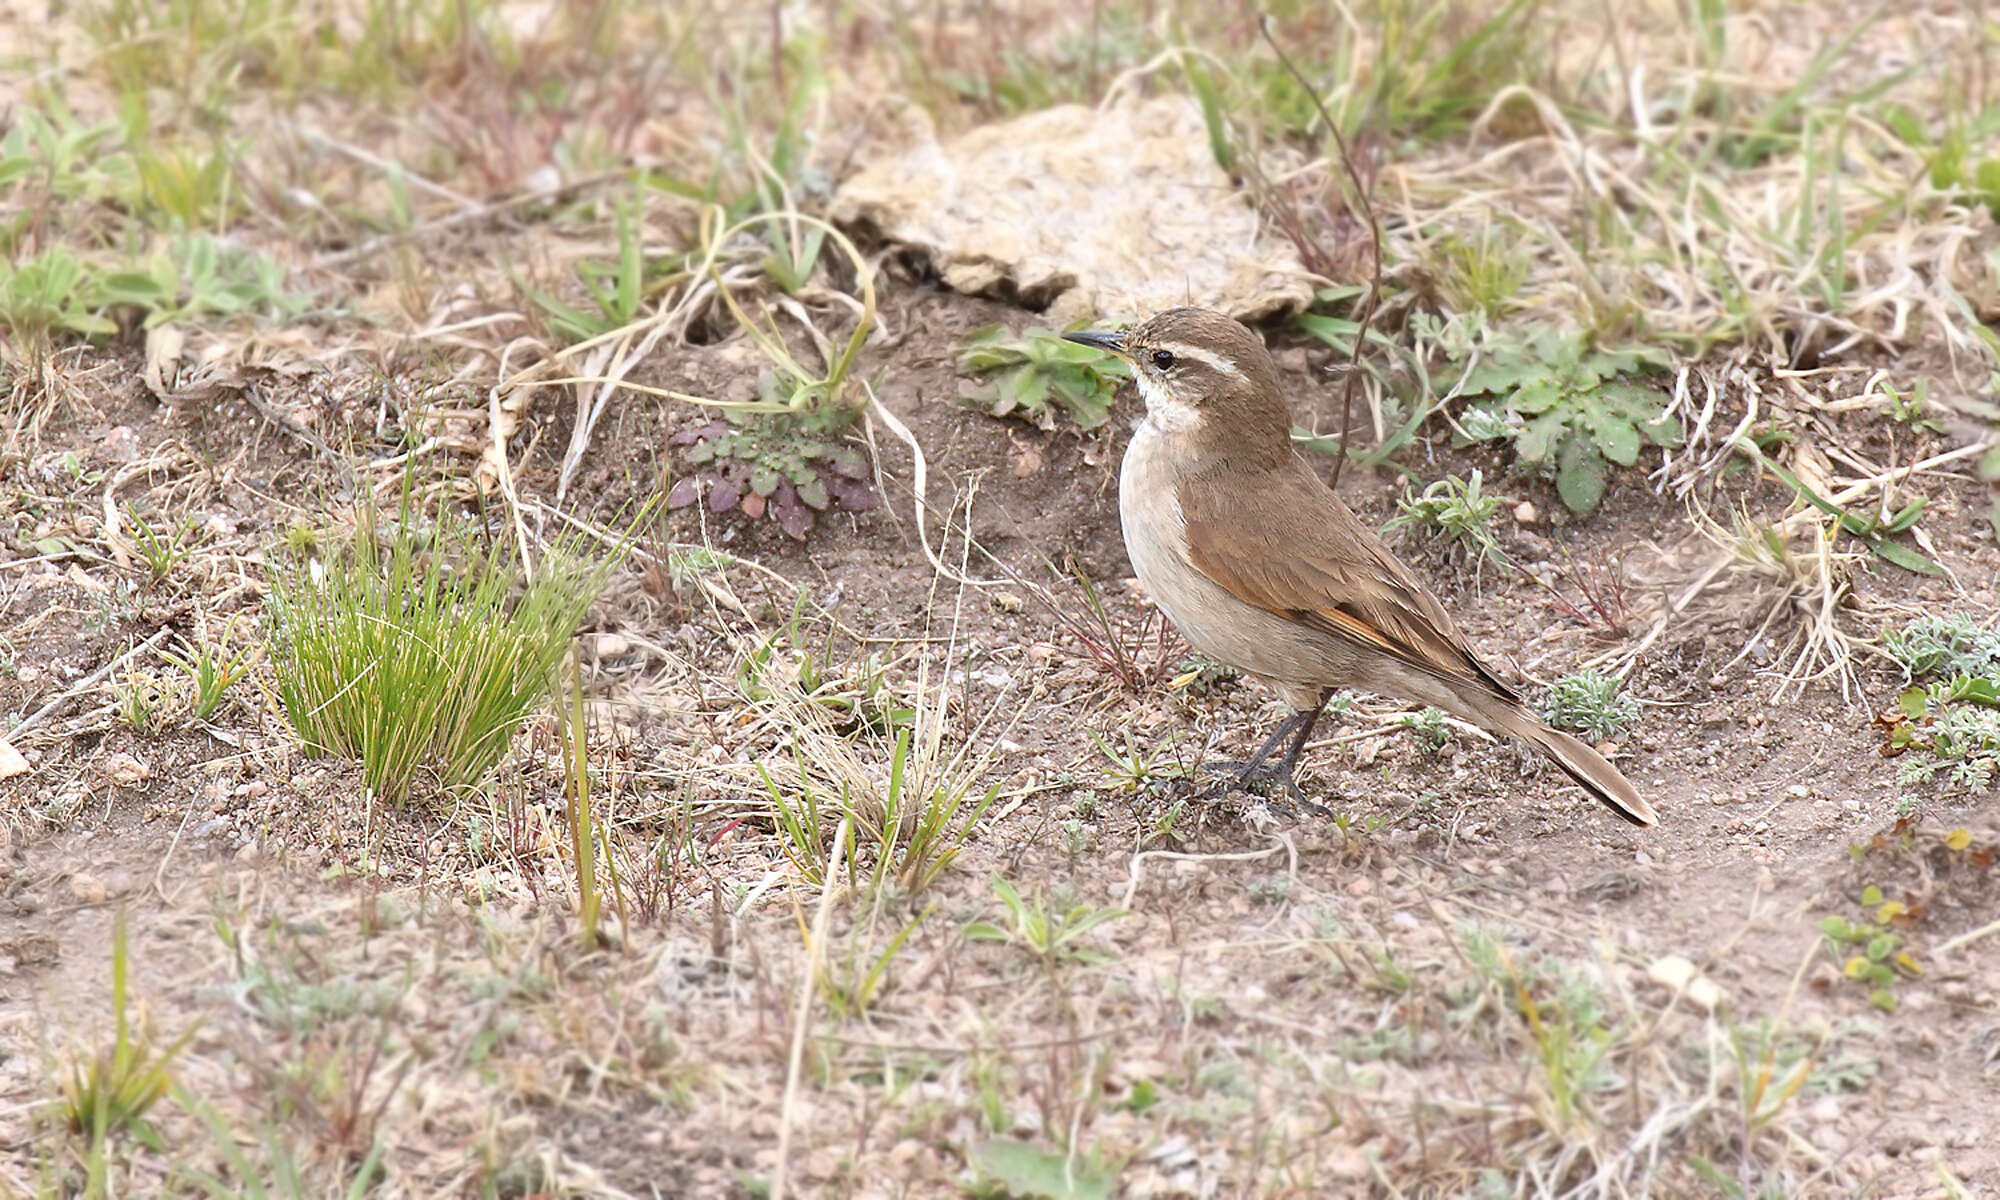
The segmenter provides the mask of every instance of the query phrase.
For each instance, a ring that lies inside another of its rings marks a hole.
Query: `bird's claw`
[[[1278,763],[1253,764],[1237,760],[1217,760],[1202,765],[1225,776],[1198,793],[1203,800],[1216,800],[1233,793],[1241,792],[1263,799],[1273,812],[1294,818],[1303,810],[1316,816],[1331,817],[1333,812],[1306,795],[1292,776]]]

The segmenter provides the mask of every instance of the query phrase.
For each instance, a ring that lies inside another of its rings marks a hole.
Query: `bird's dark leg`
[[[1298,761],[1316,723],[1331,695],[1330,691],[1321,696],[1320,702],[1311,709],[1297,711],[1283,721],[1249,759],[1242,762],[1210,763],[1211,767],[1229,769],[1233,777],[1229,790],[1256,788],[1260,784],[1278,783],[1290,798],[1308,807],[1325,811],[1306,797],[1296,783],[1295,776]],[[1267,762],[1274,750],[1287,736],[1292,740],[1282,756],[1276,763]]]
[[[1226,769],[1239,777],[1246,777],[1257,773],[1272,753],[1307,717],[1307,713],[1295,712],[1288,716],[1247,760],[1225,760],[1207,764],[1213,768]]]

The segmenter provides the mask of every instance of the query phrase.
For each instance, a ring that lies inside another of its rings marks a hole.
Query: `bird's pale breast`
[[[1120,476],[1120,513],[1124,538],[1134,571],[1152,599],[1199,653],[1272,682],[1294,706],[1309,707],[1316,702],[1321,688],[1343,674],[1340,664],[1330,661],[1328,639],[1276,615],[1242,601],[1195,568],[1189,559],[1186,529],[1177,496],[1173,438],[1148,421],[1141,424],[1125,454]]]

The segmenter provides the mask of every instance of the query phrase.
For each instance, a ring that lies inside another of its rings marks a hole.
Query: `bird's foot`
[[[1275,762],[1256,763],[1237,760],[1217,760],[1202,764],[1204,768],[1224,775],[1197,794],[1200,800],[1214,800],[1236,793],[1248,794],[1264,800],[1274,812],[1287,816],[1298,816],[1301,809],[1316,816],[1331,817],[1333,812],[1306,795],[1284,763]]]

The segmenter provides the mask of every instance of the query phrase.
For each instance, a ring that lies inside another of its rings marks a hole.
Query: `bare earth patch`
[[[1957,11],[1663,11],[1383,6],[1276,22],[1319,95],[1281,68],[1246,18],[1194,9],[881,12],[313,2],[280,13],[219,0],[161,9],[94,4],[57,22],[58,65],[17,71],[0,159],[10,254],[0,307],[0,1196],[1978,1196],[2000,1189],[2000,836],[1977,680],[1912,679],[1883,635],[1943,613],[1989,633],[2000,610],[1991,385],[2000,347],[1984,95],[1990,32]],[[1433,483],[1478,475],[1494,504],[1468,542],[1408,521],[1395,544],[1494,662],[1531,692],[1592,668],[1639,704],[1599,745],[1662,812],[1657,830],[1615,824],[1564,778],[1470,728],[1361,695],[1319,729],[1303,777],[1331,818],[1203,798],[1199,764],[1253,747],[1280,715],[1271,695],[1183,646],[1131,580],[1115,512],[1117,469],[1137,406],[1127,391],[1102,428],[996,418],[967,402],[966,342],[1075,317],[1043,230],[1016,264],[824,222],[906,103],[944,140],[1110,95],[1180,113],[1188,169],[1238,188],[1258,288],[1307,313],[1264,325],[1305,447],[1377,528]],[[410,495],[536,563],[565,537],[619,559],[575,641],[575,707],[538,706],[490,775],[382,802],[356,762],[309,754],[285,716],[272,650],[274,572],[313,571]],[[1366,187],[1384,236],[1374,339],[1348,356],[1375,251],[1353,188]],[[1657,411],[1645,443],[1595,399],[1613,377]],[[0,49],[26,63],[41,36],[8,17]]]

